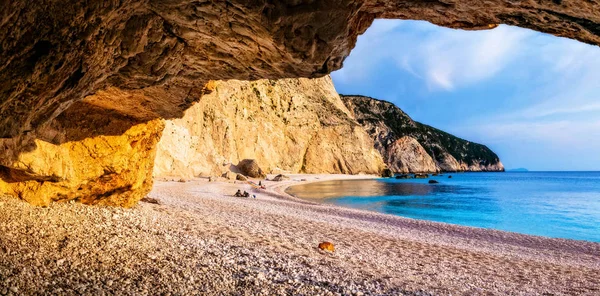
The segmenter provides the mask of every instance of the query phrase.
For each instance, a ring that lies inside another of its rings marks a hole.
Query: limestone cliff
[[[18,197],[32,204],[44,206],[53,201],[66,201],[73,200],[85,203],[129,207],[134,205],[149,192],[152,186],[151,171],[157,143],[164,125],[161,120],[137,123],[134,119],[116,113],[107,118],[105,111],[87,102],[78,102],[59,116],[43,132],[45,140],[35,139],[25,152],[9,154],[18,150],[10,148],[13,143],[4,140],[2,151],[6,153],[0,158],[0,192]]]
[[[430,126],[422,124],[411,119],[407,114],[391,103],[363,96],[342,96],[342,100],[351,111],[357,120],[371,136],[374,140],[376,149],[381,152],[387,165],[392,169],[398,172],[426,172],[449,171],[504,171],[504,168],[497,155],[486,146],[464,140]]]
[[[437,165],[425,149],[421,146],[417,140],[409,136],[403,136],[387,145],[386,149],[381,149],[380,151],[389,168],[393,171],[399,173],[408,173],[435,172],[439,170]]]
[[[219,175],[228,170],[230,164],[235,164],[244,159],[256,159],[262,169],[268,172],[313,173],[378,173],[384,166],[381,156],[373,147],[373,141],[356,122],[339,97],[329,76],[317,79],[295,79],[247,81],[217,81],[210,84],[212,92],[201,97],[199,101],[184,113],[183,119],[168,120],[159,145],[153,174],[158,177],[172,176],[185,177]]]
[[[341,67],[360,34],[364,32],[375,18],[390,18],[424,20],[443,26],[472,30],[493,28],[500,24],[516,25],[593,44],[600,44],[598,0],[548,1],[520,1],[506,0],[490,1],[468,0],[444,1],[348,0],[308,1],[291,0],[283,1],[257,0],[253,1],[129,0],[116,1],[94,0],[87,1],[67,0],[29,1],[0,1],[0,138],[22,135],[47,123],[73,102],[103,90],[110,90],[107,94],[126,93],[120,100],[129,105],[137,104],[154,117],[177,117],[190,105],[185,90],[203,85],[210,79],[235,79],[250,80],[264,78],[320,77]]]
[[[341,67],[357,39],[376,18],[418,19],[449,27],[474,30],[495,28],[498,24],[514,25],[600,45],[600,16],[597,12],[598,0],[550,1],[487,1],[469,0],[447,1],[342,0],[320,1],[246,1],[132,0],[113,1],[95,0],[86,1],[66,0],[31,1],[0,1],[0,166],[3,191],[20,186],[19,182],[50,182],[57,179],[40,170],[22,164],[21,159],[53,139],[66,132],[55,128],[57,120],[80,126],[88,133],[75,142],[88,138],[100,141],[106,137],[120,136],[139,125],[161,118],[179,118],[199,97],[204,85],[211,79],[274,79],[300,77],[321,77]],[[58,118],[74,105],[80,114],[91,110],[98,118],[119,121],[121,134],[117,134],[108,121],[99,127],[77,116]],[[85,202],[94,203],[125,195],[121,182],[98,183],[96,198]],[[108,150],[116,149],[124,153],[106,153],[102,162],[117,163],[128,153],[137,153],[126,146],[128,139],[115,146],[109,145]],[[79,155],[66,165],[75,171],[75,162],[79,168],[96,167],[95,150],[91,149],[88,156]],[[134,174],[149,176],[152,168],[148,161],[133,154],[129,158],[140,160],[131,167],[147,171]],[[79,180],[84,187],[98,175],[75,177],[68,180]],[[151,155],[154,147],[149,144],[140,155]],[[159,129],[152,128],[148,138],[155,139]],[[131,203],[140,198],[143,190],[131,196]],[[49,166],[63,166],[62,162],[56,158]],[[63,193],[58,192],[48,199],[62,199]],[[79,188],[76,181],[71,181],[69,188]],[[340,169],[344,162],[330,168]]]

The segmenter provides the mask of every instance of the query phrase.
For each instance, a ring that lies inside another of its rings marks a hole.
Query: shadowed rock
[[[266,174],[263,171],[259,166],[255,159],[244,159],[238,163],[237,168],[246,176],[253,178],[266,178]]]
[[[355,44],[357,36],[365,31],[375,18],[392,18],[426,20],[446,27],[477,30],[494,28],[499,24],[515,25],[595,44],[600,44],[600,16],[597,12],[598,1],[480,1],[476,0],[442,1],[364,1],[342,0],[318,1],[209,1],[169,0],[78,1],[72,0],[29,1],[17,0],[0,2],[0,179],[0,191],[31,200],[26,192],[34,192],[34,188],[51,188],[35,200],[43,204],[51,200],[77,199],[83,202],[122,205],[131,205],[144,196],[152,182],[150,178],[156,141],[160,134],[160,124],[152,123],[154,119],[179,117],[200,97],[210,79],[235,79],[250,80],[265,78],[319,77],[339,68]],[[69,156],[55,158],[39,155],[39,147]],[[152,127],[141,133],[139,125],[147,122]],[[142,137],[125,136],[133,129]],[[106,175],[97,169],[83,170],[97,167],[108,168]],[[43,161],[23,161],[38,155]],[[85,191],[91,194],[77,193],[80,184]],[[81,116],[65,116],[66,111]],[[79,146],[82,154],[72,153]],[[83,144],[97,140],[97,145]]]

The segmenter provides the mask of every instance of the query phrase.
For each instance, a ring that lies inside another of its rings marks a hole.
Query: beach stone
[[[429,178],[429,175],[427,174],[415,174],[414,177],[416,179],[422,179]]]
[[[330,242],[322,242],[318,245],[319,249],[326,251],[333,252],[335,251],[335,249],[334,244]]]
[[[157,199],[149,197],[146,197],[141,200],[141,201],[146,203],[157,204],[157,205],[160,204],[160,201]]]
[[[259,166],[256,160],[252,159],[244,159],[238,163],[237,167],[243,175],[253,178],[266,178],[266,174],[264,172]]]
[[[289,177],[288,177],[284,175],[280,174],[276,176],[273,179],[273,181],[278,181],[289,180]]]
[[[431,184],[435,184],[440,183],[436,180],[429,180],[428,183]]]
[[[248,180],[247,177],[241,174],[237,174],[236,179],[236,180],[241,181],[246,181]]]
[[[392,170],[387,168],[382,171],[381,176],[385,178],[390,178],[394,177],[394,174]]]

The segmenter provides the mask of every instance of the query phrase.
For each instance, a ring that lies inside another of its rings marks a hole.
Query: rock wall
[[[504,171],[504,167],[496,154],[484,145],[470,142],[429,126],[413,121],[407,114],[391,103],[363,96],[341,96],[344,102],[353,115],[375,142],[375,148],[382,154],[387,165],[396,172],[427,172],[450,171]]]
[[[59,116],[42,132],[48,140],[33,139],[27,150],[19,151],[10,147],[22,147],[17,143],[11,143],[8,139],[0,142],[4,153],[0,159],[0,193],[12,195],[35,205],[45,206],[54,201],[65,201],[74,200],[82,203],[129,207],[134,205],[150,191],[152,186],[151,174],[156,147],[165,124],[159,119],[146,122],[136,123],[132,118],[118,114],[107,117],[104,110],[85,102],[78,102]]]
[[[400,173],[417,173],[436,172],[440,170],[436,163],[427,152],[419,143],[417,140],[409,136],[404,136],[389,144],[386,148],[380,150],[388,166],[393,172]]]
[[[66,0],[33,1],[15,0],[0,2],[0,138],[20,136],[50,121],[71,103],[102,90],[116,89],[129,94],[121,99],[151,111],[154,117],[179,117],[189,104],[184,90],[203,85],[210,79],[233,79],[250,80],[264,78],[320,77],[341,67],[343,61],[355,44],[357,36],[364,32],[375,18],[390,18],[424,20],[443,26],[465,29],[489,29],[501,24],[516,25],[593,44],[600,44],[600,16],[597,12],[598,0],[513,1],[509,0],[488,1],[470,0],[446,1],[349,0],[305,1],[294,0],[280,1],[259,0],[253,1],[130,0],[116,1],[94,0],[86,1]],[[166,99],[159,94],[183,91],[169,96],[169,106],[159,104]]]
[[[185,112],[184,118],[167,121],[163,136],[159,143],[153,174],[158,177],[176,176],[185,177],[220,175],[243,159],[256,159],[262,169],[268,172],[309,173],[344,173],[348,174],[369,173],[378,173],[384,166],[381,156],[373,147],[373,141],[356,122],[344,105],[334,87],[329,76],[317,79],[295,79],[247,81],[217,81],[210,84],[212,92],[201,97],[199,101]]]
[[[32,1],[0,1],[0,160],[3,188],[10,190],[20,181],[50,182],[57,178],[50,178],[32,168],[22,168],[20,154],[35,153],[41,145],[66,132],[54,129],[57,118],[74,106],[81,112],[88,107],[100,118],[117,120],[124,115],[135,120],[120,120],[121,135],[140,124],[160,118],[179,118],[198,99],[204,85],[210,80],[310,77],[321,77],[339,68],[355,44],[357,36],[364,32],[375,18],[393,18],[426,20],[442,26],[465,29],[489,29],[501,24],[515,25],[594,44],[600,44],[600,16],[597,12],[599,0],[549,1],[483,1],[473,0],[445,1],[348,0],[308,1],[232,0],[224,1],[157,0],[87,1],[65,0]],[[113,128],[87,126],[85,138],[97,139],[118,136]],[[106,185],[97,199],[107,200],[110,195],[122,196],[120,188]],[[79,117],[64,117],[63,121],[86,125],[86,121],[76,122]],[[72,159],[72,163],[93,159],[82,155]],[[152,128],[148,138],[156,139],[159,128]],[[124,154],[110,154],[118,159],[104,161],[115,164]],[[58,193],[44,199],[64,199]],[[22,180],[22,171],[34,176]],[[145,147],[145,155],[150,155],[153,148]],[[94,104],[77,105],[84,99]],[[147,165],[140,165],[140,169],[152,169]],[[481,167],[470,162],[466,167]],[[82,184],[92,179],[85,177]]]

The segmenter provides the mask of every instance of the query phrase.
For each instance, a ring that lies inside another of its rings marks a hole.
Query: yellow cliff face
[[[373,141],[356,122],[339,97],[329,77],[315,79],[295,79],[247,81],[214,81],[210,83],[211,93],[202,96],[198,103],[187,110],[183,118],[168,121],[158,148],[154,175],[158,177],[176,176],[185,177],[219,175],[228,170],[228,164],[235,164],[244,159],[256,159],[262,169],[269,173],[289,172],[320,173],[378,173],[384,166],[381,156],[373,147]]]
[[[65,201],[74,200],[82,203],[129,207],[134,205],[149,192],[152,186],[151,175],[156,144],[159,140],[164,124],[160,119],[134,125],[126,129],[122,134],[89,136],[79,139],[69,139],[70,127],[52,130],[52,135],[64,138],[58,143],[34,138],[30,149],[15,154],[10,162],[4,162],[0,168],[0,193],[11,195],[38,206],[45,206],[54,201]],[[101,130],[102,126],[94,126],[90,122],[78,121],[80,131],[88,127]],[[73,113],[67,112],[71,120],[84,119],[75,117]]]

